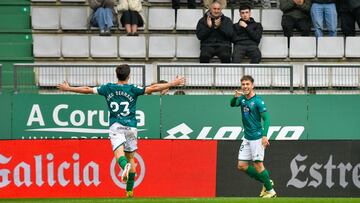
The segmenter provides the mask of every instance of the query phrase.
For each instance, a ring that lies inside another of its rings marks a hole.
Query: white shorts
[[[112,150],[114,151],[120,146],[124,144],[124,151],[127,152],[132,152],[136,150],[137,150],[137,130],[136,128],[124,126],[118,123],[114,123],[111,127],[110,125],[109,135],[112,146]]]
[[[262,144],[262,140],[261,138],[256,140],[248,140],[244,138],[239,150],[238,160],[243,161],[263,161],[264,159],[264,154],[265,150]]]

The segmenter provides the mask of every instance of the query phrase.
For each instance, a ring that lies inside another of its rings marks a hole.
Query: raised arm
[[[83,87],[74,87],[70,86],[68,82],[66,81],[62,82],[64,83],[58,85],[57,88],[62,91],[74,92],[77,93],[88,94],[92,94],[94,93],[93,88],[85,86]]]
[[[145,89],[145,93],[148,94],[155,92],[158,92],[168,88],[177,86],[186,84],[185,83],[185,78],[183,77],[177,77],[176,79],[168,83],[155,84],[147,87]]]

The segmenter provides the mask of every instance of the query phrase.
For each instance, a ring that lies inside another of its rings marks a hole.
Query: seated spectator
[[[340,1],[339,2],[339,9],[341,24],[341,29],[345,36],[355,36],[355,20],[360,28],[360,1],[358,0],[342,0]]]
[[[310,14],[311,0],[280,0],[280,9],[283,11],[282,22],[281,22],[284,34],[284,36],[289,37],[293,36],[293,31],[295,28],[300,32],[302,36],[308,36],[310,35],[311,25]]]
[[[120,20],[123,27],[125,27],[126,32],[128,36],[138,36],[138,27],[140,27],[144,26],[144,22],[143,18],[140,13],[142,11],[142,7],[141,0],[119,0],[119,4],[118,4],[117,8],[121,16]]]
[[[241,5],[239,10],[240,14],[240,19],[237,23],[233,24],[234,33],[233,36],[234,49],[232,59],[233,57],[233,63],[241,63],[243,58],[247,55],[250,59],[250,63],[260,63],[261,59],[261,54],[260,50],[258,46],[261,40],[262,34],[263,29],[261,24],[256,22],[251,16],[251,10],[250,6],[245,4],[246,5]]]
[[[209,63],[211,58],[214,56],[218,56],[222,63],[230,63],[231,53],[231,39],[233,32],[232,23],[231,19],[227,17],[221,12],[223,7],[219,0],[214,0],[211,4],[210,8],[198,22],[196,29],[196,34],[197,38],[201,41],[200,59],[200,63]]]
[[[311,11],[311,16],[313,24],[315,31],[315,36],[317,37],[321,37],[323,36],[324,26],[324,22],[329,32],[329,36],[336,36],[337,34],[337,13],[336,9],[335,0],[312,0]]]
[[[88,0],[89,5],[90,7],[93,11],[91,15],[90,16],[90,25],[94,27],[99,27],[100,31],[100,36],[110,36],[111,34],[111,27],[118,25],[117,21],[117,17],[116,13],[114,9],[114,4],[113,0]]]

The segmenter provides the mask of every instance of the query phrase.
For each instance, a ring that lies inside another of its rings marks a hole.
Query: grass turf
[[[132,203],[136,202],[143,203],[160,203],[164,202],[185,203],[215,203],[213,202],[222,203],[261,203],[265,202],[267,203],[271,202],[278,203],[343,203],[360,203],[360,198],[277,198],[271,199],[249,198],[141,198],[127,199],[101,198],[94,198],[72,199],[61,199],[0,199],[0,203],[63,203]]]

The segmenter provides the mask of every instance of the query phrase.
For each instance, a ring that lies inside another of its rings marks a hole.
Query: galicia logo
[[[114,183],[119,187],[123,189],[127,188],[126,187],[126,183],[125,185],[121,180],[122,169],[119,167],[115,159],[114,157],[111,163],[110,171],[111,177]],[[135,179],[135,181],[134,188],[135,188],[139,185],[140,185],[144,178],[146,170],[144,161],[141,156],[137,153],[135,153],[135,162],[138,163],[137,170],[137,175]],[[140,166],[140,171],[139,169]]]

